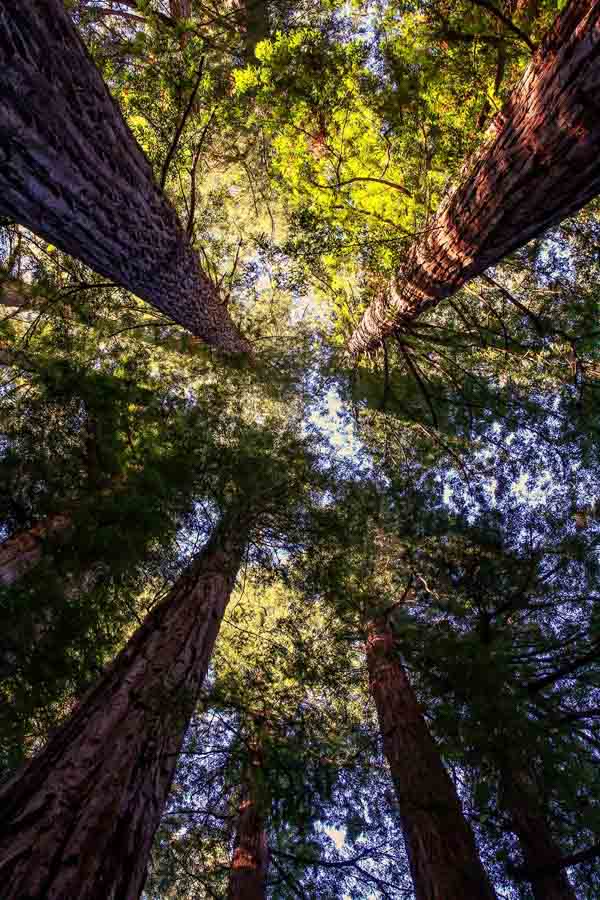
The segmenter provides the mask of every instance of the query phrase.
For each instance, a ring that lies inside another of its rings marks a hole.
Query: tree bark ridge
[[[371,692],[376,706],[385,754],[389,764],[399,804],[399,811],[417,900],[496,900],[479,859],[473,835],[464,817],[455,788],[443,764],[397,652],[390,626],[381,618],[368,624],[366,650]]]
[[[3,900],[64,900],[72,897],[81,900],[135,900],[142,891],[151,844],[171,783],[178,753],[204,677],[219,627],[245,550],[248,522],[234,515],[219,526],[205,548],[177,582],[165,600],[153,610],[98,683],[82,699],[72,715],[51,738],[45,748],[0,788],[0,873]]]
[[[236,330],[210,279],[202,272],[196,252],[189,246],[177,215],[153,180],[151,168],[82,44],[60,0],[5,0],[0,8],[0,64],[4,86],[0,100],[0,214],[18,222],[161,310],[206,342],[227,353],[251,352],[250,344]]]
[[[494,124],[496,133],[464,168],[460,184],[442,202],[424,237],[410,248],[405,262],[387,290],[372,301],[349,341],[348,350],[354,357],[377,347],[385,337],[459,290],[465,283],[579,209],[600,192],[600,18],[600,5],[594,0],[571,0],[554,24]]]
[[[238,811],[238,819],[234,850],[230,870],[227,900],[266,900],[266,880],[269,862],[269,852],[263,799],[256,781],[255,769],[260,763],[260,758],[253,758],[247,767],[243,789]]]

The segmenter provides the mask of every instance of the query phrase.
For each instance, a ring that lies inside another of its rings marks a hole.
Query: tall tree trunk
[[[248,62],[254,62],[256,46],[263,40],[267,39],[270,34],[270,18],[267,0],[235,0],[239,10],[239,19],[244,38],[244,54]]]
[[[256,771],[261,764],[260,754],[255,754],[246,769],[242,794],[239,806],[235,845],[231,865],[227,898],[231,900],[265,900],[266,892],[266,882],[269,860],[269,855],[266,829],[264,797],[257,782]]]
[[[182,19],[190,19],[192,15],[192,5],[191,0],[170,0],[169,5],[170,12],[172,19],[176,22]]]
[[[31,528],[17,533],[0,544],[0,587],[9,587],[22,579],[42,560],[52,556],[52,545],[66,544],[73,532],[73,520],[69,514],[58,513],[49,516]],[[22,665],[27,665],[32,651],[39,651],[50,631],[59,620],[60,612],[52,602],[47,599],[47,583],[42,608],[34,612],[28,607],[28,621],[15,621],[12,615],[9,622],[0,627],[0,681],[15,676]],[[65,598],[73,598],[93,590],[107,571],[107,567],[101,560],[88,565],[77,576],[67,575],[61,580]]]
[[[502,766],[500,796],[500,802],[508,814],[512,824],[512,828],[518,838],[524,861],[525,876],[530,883],[535,900],[576,900],[576,896],[564,871],[554,867],[561,859],[561,852],[552,839],[545,816],[541,807],[535,786],[527,772],[514,766],[506,766]]]
[[[366,650],[371,692],[376,705],[385,754],[389,764],[397,796],[403,831],[417,900],[494,900],[495,896],[479,860],[472,832],[464,817],[455,788],[443,764],[395,647],[391,629],[384,619],[376,619],[368,625]]]
[[[598,99],[600,88],[600,5],[594,0],[571,0],[541,45],[497,120],[497,135],[481,149],[467,169],[460,185],[442,202],[423,239],[414,244],[388,291],[372,302],[349,341],[348,351],[355,356],[379,345],[387,335],[451,295],[471,279],[553,225],[580,209],[600,191],[600,119]]]
[[[202,552],[177,582],[165,600],[153,610],[95,687],[84,696],[74,713],[54,734],[43,751],[29,762],[0,790],[0,878],[3,900],[47,900],[117,898],[136,899],[142,891],[151,844],[167,797],[183,735],[191,717],[247,542],[246,520],[233,515],[219,526]]]
[[[129,130],[71,23],[61,0],[4,0],[0,7],[0,68],[2,72],[2,92],[0,98],[0,214],[20,223],[160,309],[202,339],[226,352],[250,352],[249,343],[237,332],[211,281],[203,274],[196,254],[189,245],[175,212],[155,184],[150,165]]]
[[[191,0],[170,0],[169,5],[169,9],[172,22],[176,25],[182,20],[189,20],[192,16],[192,7]],[[183,51],[189,42],[189,34],[185,32],[180,36],[179,43]]]
[[[0,585],[9,585],[15,583],[31,570],[42,559],[45,543],[50,539],[59,541],[65,539],[72,527],[72,519],[68,514],[58,513],[48,516],[39,523],[26,530],[19,532],[0,543]]]

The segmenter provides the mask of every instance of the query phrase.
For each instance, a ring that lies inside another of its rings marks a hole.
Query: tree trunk
[[[451,295],[471,279],[553,225],[579,210],[600,191],[600,107],[597,99],[600,91],[600,5],[594,0],[571,0],[544,40],[496,121],[497,135],[483,147],[465,171],[461,184],[442,202],[423,239],[413,246],[386,294],[374,299],[349,341],[348,351],[355,356],[379,345],[387,335]]]
[[[15,308],[27,308],[34,302],[28,291],[28,286],[22,282],[17,281],[11,279],[0,282],[0,305]]]
[[[576,896],[564,871],[555,869],[555,865],[561,860],[561,853],[552,838],[532,780],[525,771],[514,768],[503,767],[501,780],[500,801],[510,818],[513,830],[518,838],[524,861],[524,876],[530,883],[535,900],[576,900]],[[549,870],[544,873],[546,866]]]
[[[3,900],[47,900],[117,898],[135,900],[142,891],[151,844],[169,790],[183,736],[194,708],[228,599],[236,578],[247,539],[247,524],[234,515],[219,526],[202,552],[177,582],[165,600],[153,610],[97,684],[83,698],[74,713],[52,737],[42,752],[28,763],[0,790],[0,876]]]
[[[176,22],[182,19],[190,19],[192,16],[192,7],[191,0],[170,0],[169,5],[170,12],[172,19]]]
[[[19,532],[11,537],[0,543],[0,585],[9,585],[15,583],[41,561],[45,542],[49,539],[61,540],[65,538],[72,526],[72,520],[70,516],[62,513],[58,513],[46,517],[43,521],[27,530]]]
[[[192,16],[192,11],[191,0],[170,0],[169,5],[170,16],[173,24],[176,25],[182,20],[189,20]],[[185,32],[180,35],[179,41],[181,49],[184,50],[189,41],[189,33]]]
[[[238,820],[234,850],[231,865],[227,898],[231,900],[265,900],[266,892],[266,882],[269,860],[269,855],[265,820],[264,799],[257,784],[255,772],[260,763],[258,756],[249,763],[245,775],[245,782],[239,807]]]
[[[237,332],[211,281],[202,273],[196,253],[190,248],[174,210],[154,182],[150,165],[134,139],[79,38],[60,0],[5,0],[0,6],[0,68],[2,72],[2,93],[0,99],[0,214],[11,218],[150,303],[207,342],[226,352],[250,352],[250,344]]]
[[[390,767],[399,805],[399,811],[417,900],[494,900],[495,896],[478,857],[473,835],[464,817],[456,791],[428,729],[421,710],[396,650],[390,626],[380,619],[370,623],[367,635],[366,651],[370,680],[370,689],[377,709],[385,754]]]
[[[270,20],[268,4],[267,0],[236,0],[239,11],[239,19],[242,32],[244,36],[244,56],[249,63],[255,62],[255,52],[257,44],[269,37],[270,33]]]

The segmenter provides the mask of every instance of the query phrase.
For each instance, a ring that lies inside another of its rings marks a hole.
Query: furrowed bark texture
[[[425,236],[409,249],[407,260],[386,292],[372,302],[349,341],[348,351],[355,356],[378,346],[386,336],[460,289],[466,282],[579,209],[600,192],[600,5],[594,0],[571,0],[544,40],[496,122],[496,137],[482,148],[463,173],[463,181],[441,204]]]
[[[154,182],[149,163],[133,137],[76,32],[60,0],[4,0],[0,7],[0,69],[3,73],[0,100],[0,213],[23,225],[158,308],[205,341],[225,352],[250,352],[250,346],[234,327],[212,283],[203,275],[197,256],[187,241],[176,214]]]
[[[191,0],[170,0],[169,7],[171,16],[174,21],[178,21],[182,19],[191,19],[192,15],[192,5]]]
[[[266,880],[269,862],[269,854],[264,812],[251,767],[249,767],[245,787],[239,807],[237,828],[234,853],[232,858],[227,896],[228,900],[264,900],[266,893]]]
[[[393,636],[388,625],[377,619],[368,628],[366,650],[371,692],[376,705],[385,754],[389,764],[397,796],[403,831],[417,900],[494,900],[495,896],[479,860],[472,832],[465,819],[456,792],[429,731],[405,671],[395,650]]]
[[[504,771],[501,781],[501,801],[510,818],[513,830],[518,837],[525,865],[525,877],[530,883],[535,900],[576,900],[576,895],[564,871],[553,869],[561,859],[561,852],[552,839],[546,819],[540,806],[535,787],[526,772],[513,769]],[[544,873],[544,867],[548,867],[548,871]]]
[[[84,697],[73,714],[53,736],[44,750],[0,789],[0,879],[3,900],[66,900],[136,900],[142,891],[151,844],[170,787],[181,742],[196,701],[245,547],[246,529],[236,517],[217,528],[211,540],[164,600],[148,617],[97,684]]]

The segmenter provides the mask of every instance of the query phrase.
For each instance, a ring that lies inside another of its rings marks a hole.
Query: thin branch
[[[192,238],[193,233],[196,205],[196,174],[202,148],[212,122],[216,113],[216,106],[212,111],[207,122],[203,128],[195,151],[192,166],[190,173],[191,187],[190,204],[186,229],[186,234],[190,242]]]
[[[587,862],[600,857],[600,842],[597,842],[585,850],[564,856],[555,862],[538,868],[530,868],[520,867],[512,876],[520,880],[530,880],[534,877],[558,872],[563,869],[580,863]]]
[[[412,359],[404,343],[398,336],[397,341],[400,348],[401,352],[423,395],[431,414],[433,424],[436,430],[439,430],[439,425],[437,415],[431,399],[423,381],[421,377],[419,369]]]
[[[182,133],[188,118],[192,110],[196,96],[203,74],[205,57],[203,56],[200,61],[199,72],[186,107],[176,130],[170,147],[166,157],[161,171],[160,184],[161,189],[164,189],[169,167],[178,145]]]
[[[559,668],[554,672],[529,683],[526,688],[529,693],[534,693],[543,688],[552,684],[561,678],[572,674],[582,667],[598,660],[600,649],[600,642],[596,642],[590,651]]]
[[[543,325],[541,319],[520,301],[504,286],[487,274],[483,274],[482,278],[485,282],[499,290],[504,298],[510,302],[532,321],[538,334],[543,335],[545,330]]]
[[[387,344],[387,340],[384,339],[383,344],[384,368],[384,388],[381,402],[379,407],[381,411],[385,411],[391,388],[390,382],[389,361],[389,356]]]
[[[145,19],[135,14],[125,11],[95,7],[88,7],[86,10],[100,17],[116,17],[140,23],[145,24]]]
[[[509,16],[506,15],[492,3],[488,0],[470,0],[474,5],[484,9],[489,12],[505,25],[507,28],[528,46],[532,53],[537,49],[535,44],[531,40],[512,20]]]
[[[356,176],[342,181],[338,180],[336,184],[332,185],[325,184],[312,180],[309,182],[319,189],[338,190],[344,186],[358,182],[369,182],[382,184],[398,191],[408,197],[413,196],[408,189],[401,185],[383,178],[367,176]]]

